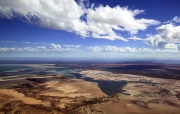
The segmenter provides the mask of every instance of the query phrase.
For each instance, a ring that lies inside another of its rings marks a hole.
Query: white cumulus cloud
[[[84,13],[84,12],[80,6],[73,0],[12,0],[1,0],[0,3],[0,13],[2,17],[13,18],[17,16],[15,15],[21,16],[27,19],[30,23],[34,23],[40,25],[40,26],[54,29],[65,30],[70,32],[74,32],[82,36],[86,36],[87,33],[86,26],[85,22],[81,21],[80,18]]]
[[[112,7],[112,8],[107,5],[108,6],[100,6],[94,9],[89,9],[87,14],[87,18],[91,29],[91,26],[97,26],[97,31],[96,29],[95,31],[93,27],[92,28],[91,32],[92,30],[94,33],[101,34],[113,34],[113,29],[121,31],[127,31],[131,33],[132,34],[136,34],[139,30],[143,30],[147,29],[147,27],[151,25],[156,25],[160,22],[152,19],[143,19],[145,18],[138,19],[134,17],[144,12],[144,10],[130,10],[126,7],[119,7],[121,6]]]
[[[166,22],[164,23],[180,23],[180,17],[179,16],[175,16],[173,19],[169,20]]]
[[[39,25],[39,26],[53,29],[62,30],[75,33],[83,37],[87,37],[100,38],[111,40],[120,39],[118,40],[128,41],[126,38],[122,37],[120,33],[125,31],[134,34],[141,30],[146,30],[148,26],[160,24],[158,23],[160,22],[152,19],[136,18],[136,16],[141,14],[145,11],[136,9],[131,10],[126,7],[122,7],[118,6],[114,7],[106,6],[102,6],[102,5],[95,7],[87,1],[85,2],[88,4],[84,4],[84,0],[77,2],[74,0],[0,0],[0,17],[10,19],[22,17],[20,18],[24,21],[25,20],[30,23]]]
[[[167,24],[164,24],[156,28],[157,32],[157,34],[153,35],[151,35],[146,39],[146,43],[157,47],[162,48],[177,49],[180,43],[180,27],[179,25],[175,25],[171,23]]]

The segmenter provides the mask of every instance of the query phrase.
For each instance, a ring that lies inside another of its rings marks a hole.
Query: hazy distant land
[[[53,64],[26,64],[0,64],[0,114],[40,114],[180,114],[180,65],[176,64],[172,64],[145,62],[140,63],[132,62],[113,63],[93,62],[62,62],[57,64],[51,63]]]

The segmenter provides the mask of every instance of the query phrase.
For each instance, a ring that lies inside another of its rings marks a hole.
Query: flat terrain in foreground
[[[59,64],[58,65],[52,64],[23,64],[24,68],[17,69],[1,72],[0,76],[0,114],[180,114],[180,82],[179,78],[180,66],[170,65],[148,64],[144,65],[130,64],[88,64],[84,65],[74,64],[65,64],[67,65]]]

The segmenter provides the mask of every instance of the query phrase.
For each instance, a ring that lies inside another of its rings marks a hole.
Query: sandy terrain
[[[120,74],[115,74],[110,72],[97,70],[86,70],[81,72],[82,75],[86,77],[92,78],[96,80],[106,80],[123,81],[128,81],[128,83],[123,87],[124,93],[129,96],[126,96],[120,97],[121,101],[116,101],[117,99],[114,100],[117,102],[109,102],[101,104],[97,104],[93,105],[93,110],[97,110],[104,113],[108,114],[113,113],[111,114],[116,114],[117,112],[125,114],[140,114],[144,113],[155,114],[168,114],[172,113],[176,114],[180,113],[180,82],[179,80],[169,79],[165,79],[148,77],[136,75]],[[122,107],[124,108],[119,108]]]
[[[71,79],[66,82],[61,83],[58,81],[51,81],[44,84],[47,85],[46,88],[51,88],[51,91],[49,92],[46,91],[39,94],[44,95],[45,95],[65,97],[72,97],[72,98],[84,96],[82,97],[87,97],[91,98],[94,97],[96,98],[101,97],[106,94],[102,93],[97,84],[89,82],[87,82],[80,80]]]
[[[32,83],[26,83],[22,84],[23,80],[21,80],[21,84],[17,84],[12,86],[12,88],[6,89],[0,89],[0,113],[8,112],[12,113],[13,112],[17,112],[19,111],[23,113],[32,109],[43,113],[47,113],[51,112],[56,113],[62,113],[70,111],[82,105],[87,105],[83,102],[90,99],[95,98],[100,98],[106,96],[100,89],[96,83],[88,82],[82,80],[72,79],[63,79],[55,77],[54,78],[50,77],[52,78],[46,78],[46,80],[42,78],[34,78],[28,79]],[[16,105],[12,105],[13,103],[18,104]],[[23,106],[27,105],[27,107]],[[36,83],[39,82],[41,83]]]
[[[4,81],[0,81],[1,85],[0,94],[0,114],[180,114],[180,80],[170,79],[155,78],[138,75],[115,73],[99,70],[83,70],[79,73],[83,76],[82,79],[69,78],[65,77],[61,77],[58,75],[51,74],[47,75],[22,74],[18,75],[13,75],[9,77],[3,77]],[[127,84],[123,88],[123,93],[117,93],[109,96],[102,92],[98,84],[94,82],[84,81],[83,77],[87,77],[96,80],[100,80],[127,81]],[[49,67],[53,68],[55,65],[50,65],[29,65],[31,66],[40,68]],[[112,64],[113,67],[117,65]]]
[[[34,99],[36,98],[27,97],[23,94],[22,93],[18,93],[18,92],[12,89],[0,89],[0,94],[3,95],[7,95],[8,97],[8,101],[12,101],[19,100],[26,104],[41,104],[45,106],[49,106],[51,105],[47,102],[43,102],[40,100]],[[2,95],[1,99],[5,98],[3,96]]]

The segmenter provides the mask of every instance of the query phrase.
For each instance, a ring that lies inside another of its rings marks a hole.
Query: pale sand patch
[[[88,97],[91,97],[91,94],[75,93],[66,93],[52,92],[44,92],[46,93],[42,93],[39,95],[52,96],[65,97],[69,97],[73,98],[82,96],[86,97],[90,96]]]
[[[68,85],[61,87],[57,87],[57,90],[59,90],[66,94],[66,93],[70,93],[77,92],[78,87],[77,89],[76,87],[69,85]]]
[[[92,106],[93,108],[93,110],[103,111],[104,114],[179,114],[180,112],[179,108],[175,107],[173,107],[161,104],[153,104],[147,105],[150,107],[148,108],[141,107],[131,103],[130,102],[129,100],[122,100],[118,102],[109,102],[101,104],[96,104]]]
[[[101,111],[103,111],[103,113],[108,114],[132,114],[130,113],[134,114],[132,113],[138,114],[144,112],[148,112],[149,114],[153,112],[154,111],[147,111],[147,109],[140,107],[139,107],[135,105],[130,103],[131,102],[125,101],[122,101],[118,102],[109,102],[101,104],[97,104],[93,105],[93,109]]]
[[[9,100],[13,101],[14,100],[18,100],[22,101],[26,104],[41,104],[45,106],[50,106],[50,103],[48,102],[43,102],[40,100],[38,100],[34,98],[24,96],[24,94],[20,93],[17,92],[17,91],[10,89],[0,89],[0,93],[3,94],[11,95],[13,98]]]
[[[79,97],[86,97],[88,98],[101,97],[105,95],[100,89],[97,84],[89,82],[87,82],[82,80],[78,80],[74,79],[76,80],[68,80],[65,82],[54,81],[50,81],[45,83],[47,89],[48,87],[50,91],[44,91],[39,94],[42,95],[53,96],[66,97],[74,97],[72,98]]]
[[[176,86],[180,84],[180,81],[179,80],[171,79],[156,78],[154,77],[148,77],[141,75],[124,74],[120,73],[114,73],[106,71],[96,70],[84,70],[80,72],[83,76],[92,78],[98,80],[107,80],[122,81],[122,80],[129,81],[136,81],[151,82],[157,83],[161,84],[162,83],[166,84],[166,87],[170,87],[168,86],[171,85]],[[165,86],[164,84],[163,86]]]
[[[160,114],[180,114],[180,108],[167,105],[163,104],[149,104],[148,106],[149,108],[154,110],[154,111],[159,113]]]

